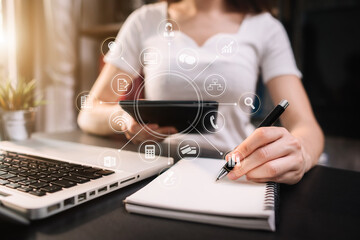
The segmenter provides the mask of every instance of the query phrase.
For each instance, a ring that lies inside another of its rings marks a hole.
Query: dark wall
[[[283,19],[284,24],[287,29],[294,48],[295,55],[299,66],[303,74],[303,82],[311,101],[316,116],[326,135],[340,136],[345,137],[360,138],[359,112],[360,108],[360,76],[359,72],[360,68],[360,1],[331,0],[327,1],[317,0],[303,0],[289,1],[283,0],[291,5],[282,9],[287,12],[283,15],[291,17]]]

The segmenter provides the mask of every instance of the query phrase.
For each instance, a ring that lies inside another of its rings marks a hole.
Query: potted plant
[[[34,127],[35,117],[35,111],[37,106],[41,105],[45,102],[36,98],[36,81],[34,80],[27,82],[21,79],[19,79],[14,87],[10,80],[0,83],[0,112],[2,123],[3,130],[5,134],[4,137],[9,140],[15,141],[24,140],[30,138],[32,132]]]

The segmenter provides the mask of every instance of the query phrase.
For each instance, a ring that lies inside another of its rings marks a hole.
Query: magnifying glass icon
[[[250,97],[246,97],[244,100],[244,104],[247,106],[251,107],[254,111],[255,110],[255,106],[253,104],[253,99]]]

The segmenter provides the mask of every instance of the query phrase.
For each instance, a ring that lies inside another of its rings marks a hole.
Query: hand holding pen
[[[269,127],[276,121],[289,105],[286,100],[282,100],[264,120],[255,131],[230,153],[226,156],[227,164],[221,169],[217,180],[222,178],[227,175],[230,179],[235,180],[246,174],[248,180],[259,182],[266,182],[270,181],[281,182],[291,184],[295,183],[301,179],[305,171],[305,163],[301,149],[300,141],[290,133],[284,127]]]

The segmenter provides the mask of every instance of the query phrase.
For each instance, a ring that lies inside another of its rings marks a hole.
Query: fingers
[[[273,182],[289,184],[295,184],[299,182],[303,176],[303,173],[295,170],[296,171],[292,171],[284,173],[284,174],[277,177],[269,178],[255,178],[257,179],[247,178],[247,179],[254,182],[262,182],[260,183],[267,182]]]
[[[161,127],[156,129],[155,128],[155,132],[161,134],[168,134],[168,135],[172,134],[176,134],[178,132],[176,128],[172,127]]]
[[[291,148],[287,147],[286,139],[281,139],[281,140],[273,142],[269,144],[259,148],[254,151],[248,156],[243,160],[241,165],[237,164],[234,168],[228,175],[230,179],[234,180],[244,175],[253,169],[264,164],[265,163],[270,161],[276,159],[283,157],[291,153]]]
[[[161,127],[160,128],[158,124],[148,124],[147,123],[146,128],[135,121],[132,121],[129,126],[128,130],[125,133],[125,137],[126,135],[127,139],[131,139],[132,142],[136,144],[140,143],[146,140],[150,140],[157,141],[162,140],[162,137],[156,135],[167,135],[174,134],[178,132],[176,128],[172,127]]]
[[[275,179],[283,175],[288,172],[295,171],[298,169],[298,165],[296,161],[293,161],[293,157],[291,156],[287,156],[285,157],[279,158],[272,161],[270,161],[260,166],[253,169],[246,174],[247,179],[254,181],[258,181],[260,179]]]
[[[257,129],[247,138],[237,147],[235,149],[233,152],[236,151],[240,152],[244,157],[247,157],[257,149],[265,145],[275,141],[279,139],[285,134],[287,133],[287,130],[283,128],[279,127],[262,127]]]

